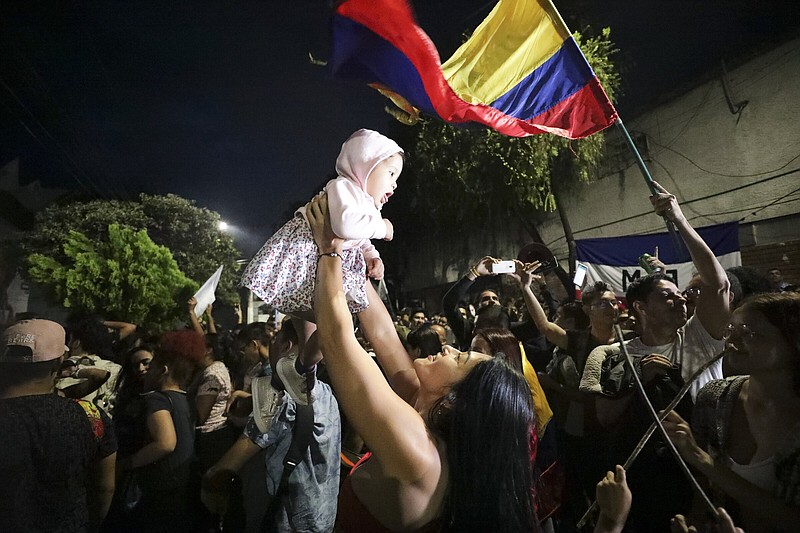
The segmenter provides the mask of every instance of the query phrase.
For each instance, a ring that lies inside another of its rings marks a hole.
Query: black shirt
[[[89,521],[86,485],[90,469],[95,462],[116,452],[117,445],[112,426],[106,414],[89,403],[47,394],[20,397],[0,400],[0,531],[19,532],[82,532],[87,530]]]
[[[143,395],[146,416],[161,410],[169,410],[175,429],[177,442],[174,451],[162,459],[153,464],[137,469],[143,488],[160,492],[177,489],[183,487],[187,481],[190,463],[193,457],[194,449],[194,422],[186,392],[169,390],[153,392]]]

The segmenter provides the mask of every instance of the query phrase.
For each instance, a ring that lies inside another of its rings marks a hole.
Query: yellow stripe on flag
[[[556,53],[570,35],[560,22],[560,18],[548,0],[501,0],[468,40],[442,66],[443,73],[450,86],[462,99],[472,104],[491,103],[511,89]]]

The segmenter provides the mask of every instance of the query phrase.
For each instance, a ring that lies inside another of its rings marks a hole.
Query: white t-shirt
[[[226,366],[220,361],[216,361],[204,369],[202,376],[196,395],[198,397],[211,395],[216,397],[210,413],[206,421],[203,425],[198,427],[201,433],[208,433],[222,428],[227,425],[227,420],[224,414],[226,404],[232,393],[232,386],[229,372]]]
[[[778,480],[775,474],[775,456],[772,456],[765,460],[747,465],[741,465],[729,457],[731,470],[751,483],[771,494],[778,495]]]
[[[79,364],[77,368],[98,368],[109,372],[111,377],[96,390],[86,395],[81,399],[93,402],[102,407],[109,415],[113,415],[113,406],[116,394],[116,383],[122,367],[118,364],[93,354],[82,354],[79,358],[85,358],[92,361],[91,365],[83,364]],[[70,386],[87,381],[86,378],[67,377],[65,378],[59,378],[56,383],[56,388],[60,390],[66,389]]]
[[[669,359],[675,364],[680,364],[683,379],[688,382],[697,370],[724,350],[724,341],[715,339],[706,331],[696,315],[691,317],[683,327],[679,329],[676,338],[672,343],[655,346],[645,345],[639,337],[626,342],[626,347],[632,356],[646,356],[652,354],[659,354]],[[620,353],[619,343],[608,346],[599,346],[592,351],[587,360],[579,389],[585,392],[601,392],[600,383],[600,372],[604,358]],[[689,390],[693,400],[700,389],[711,380],[723,378],[721,360],[718,360],[701,374],[691,386]]]

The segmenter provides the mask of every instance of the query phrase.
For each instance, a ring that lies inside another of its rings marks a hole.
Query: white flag
[[[216,271],[200,288],[195,294],[194,297],[197,302],[195,308],[195,315],[200,317],[205,311],[215,300],[215,292],[219,282],[223,266],[220,266]]]

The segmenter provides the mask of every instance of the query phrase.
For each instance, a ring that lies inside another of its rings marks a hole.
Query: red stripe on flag
[[[610,102],[598,79],[594,77],[580,90],[547,111],[527,121],[538,128],[573,139],[585,137],[602,130],[613,124],[618,118],[617,111]]]

